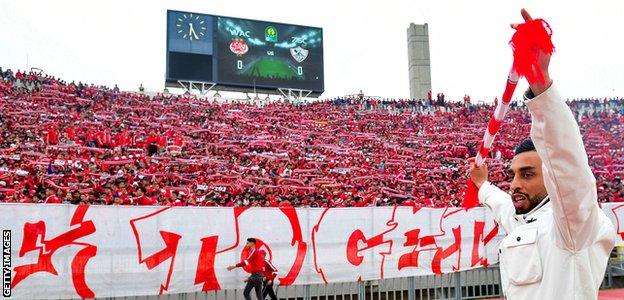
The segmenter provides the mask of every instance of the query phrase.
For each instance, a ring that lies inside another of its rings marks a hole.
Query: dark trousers
[[[265,280],[264,282],[264,286],[262,296],[263,294],[263,299],[266,299],[266,296],[269,295],[271,299],[272,300],[276,300],[278,299],[274,291],[273,286],[273,281],[271,281],[271,284],[268,284],[268,280]]]
[[[255,289],[255,293],[258,300],[263,300],[264,298],[262,296],[263,274],[261,273],[252,273],[247,282],[243,293],[246,300],[251,300],[251,298],[250,293],[252,289]]]

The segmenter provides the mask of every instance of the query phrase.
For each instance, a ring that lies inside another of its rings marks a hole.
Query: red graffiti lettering
[[[323,269],[318,263],[317,260],[317,251],[316,247],[317,241],[317,235],[320,228],[321,223],[327,212],[329,212],[329,208],[326,208],[321,215],[318,222],[312,229],[311,238],[312,236],[313,258],[314,264],[316,272],[317,272],[322,279],[324,283],[328,283],[328,281]]]
[[[398,207],[394,207],[391,215],[389,219],[385,224],[387,227],[384,231],[370,238],[367,238],[362,230],[357,229],[352,232],[347,240],[346,249],[346,257],[348,262],[354,266],[358,266],[362,263],[364,258],[360,253],[382,245],[387,245],[387,251],[383,251],[378,253],[381,257],[380,274],[380,278],[384,279],[384,267],[386,255],[392,255],[393,239],[386,238],[387,234],[393,231],[398,227],[398,223],[395,218]],[[317,235],[323,220],[326,214],[330,209],[326,209],[321,216],[318,222],[312,229],[312,238],[314,261],[315,268],[317,272],[321,277],[326,284],[328,281],[322,269],[317,262],[317,252],[316,247],[317,239]],[[417,212],[419,208],[413,208],[413,213]],[[359,246],[360,242],[365,244],[361,249]],[[357,280],[361,281],[361,275]]]
[[[143,258],[143,252],[137,228],[135,224],[137,222],[157,215],[169,209],[171,207],[166,207],[148,215],[135,219],[130,220],[130,224],[132,228],[135,238],[137,244],[139,264],[145,264],[149,270],[151,270],[167,260],[170,260],[170,262],[166,278],[165,283],[160,285],[159,295],[161,295],[168,290],[175,262],[175,259],[178,248],[178,243],[182,237],[179,235],[171,232],[163,231],[159,231],[165,245],[164,248],[150,256]]]
[[[419,245],[421,247],[432,244],[431,236],[419,239],[420,229],[415,229],[409,231],[405,233],[406,241],[402,246],[409,247],[413,245],[414,249],[411,253],[401,255],[399,259],[398,265],[398,269],[400,270],[407,267],[419,267],[419,259],[418,261],[420,251],[416,250]]]
[[[375,236],[370,239],[367,239],[362,231],[358,229],[353,232],[350,236],[347,243],[346,253],[347,259],[352,265],[357,266],[361,264],[363,260],[363,256],[360,255],[360,252],[370,249],[385,243],[391,242],[390,240],[386,241],[384,239],[384,233]],[[366,245],[362,248],[358,248],[358,243],[362,242]]]
[[[442,274],[441,265],[442,265],[442,261],[455,253],[458,253],[458,256],[461,257],[461,226],[452,229],[454,238],[454,243],[445,249],[440,248],[442,247],[437,247],[432,263],[432,272],[435,274]],[[456,266],[453,266],[453,271],[457,271],[460,270],[459,259]]]
[[[479,221],[475,221],[474,226],[474,234],[472,247],[471,266],[473,267],[479,264],[484,267],[489,266],[487,258],[480,256],[479,251],[480,244],[487,245],[498,233],[498,226],[494,221],[494,227],[488,234],[484,236],[485,222]]]
[[[442,274],[441,268],[442,260],[447,258],[457,252],[461,253],[461,226],[452,229],[454,236],[454,243],[449,246],[445,249],[437,245],[436,238],[437,236],[432,235],[419,237],[420,229],[411,230],[405,233],[406,239],[404,246],[413,246],[414,248],[411,253],[404,254],[400,256],[398,264],[398,270],[409,267],[419,267],[419,253],[425,251],[435,251],[431,267],[433,272],[436,274]],[[454,265],[454,270],[459,270],[459,264],[455,267]]]
[[[290,206],[286,207],[281,207],[280,209],[284,215],[288,218],[293,234],[291,241],[291,246],[297,245],[297,252],[296,257],[293,264],[285,277],[279,277],[280,285],[290,285],[294,283],[300,272],[303,266],[303,265],[307,251],[307,244],[304,240],[298,216],[294,207]]]
[[[216,276],[214,266],[216,255],[222,253],[235,249],[239,245],[240,239],[239,216],[249,208],[247,207],[235,207],[233,211],[235,222],[235,235],[236,239],[233,245],[220,251],[217,251],[218,240],[218,236],[213,236],[202,238],[202,246],[199,255],[198,264],[194,284],[202,284],[202,291],[205,292],[217,290],[220,290],[220,285]]]
[[[418,228],[405,232],[406,241],[403,245],[406,247],[414,247],[411,253],[404,254],[399,257],[398,266],[399,270],[409,267],[419,267],[419,253],[425,251],[434,251],[434,256],[431,265],[432,272],[436,274],[442,274],[442,261],[454,254],[458,252],[458,260],[456,265],[452,266],[452,270],[456,271],[460,269],[461,248],[461,225],[452,229],[454,239],[454,243],[445,248],[438,245],[438,238],[442,239],[447,235],[442,226],[444,220],[456,213],[460,213],[462,209],[450,209],[446,208],[439,221],[441,234],[420,236],[421,230]]]
[[[201,238],[202,244],[198,261],[197,269],[194,283],[195,285],[203,283],[202,290],[203,292],[220,290],[221,288],[216,276],[214,265],[215,263],[215,258],[218,241],[218,236],[209,236],[211,237]]]
[[[90,259],[96,256],[97,246],[76,241],[97,231],[92,221],[84,221],[84,217],[88,209],[88,206],[78,206],[74,212],[70,226],[78,226],[50,240],[46,240],[46,224],[43,220],[35,223],[26,223],[24,226],[24,233],[23,240],[19,255],[21,257],[32,251],[38,251],[38,258],[37,263],[18,266],[15,267],[15,276],[13,281],[11,287],[14,288],[31,275],[40,272],[46,272],[55,275],[59,275],[52,261],[52,257],[57,250],[70,245],[84,246],[74,257],[71,264],[72,276],[72,280],[76,293],[83,298],[95,298],[95,293],[87,286],[85,278],[85,268]],[[39,243],[44,246],[38,246]]]

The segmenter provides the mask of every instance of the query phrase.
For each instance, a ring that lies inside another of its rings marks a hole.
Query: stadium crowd
[[[219,206],[277,206],[286,204],[315,207],[349,207],[403,205],[438,207],[459,206],[466,184],[467,158],[474,155],[492,109],[491,105],[462,102],[449,102],[439,95],[436,100],[384,100],[359,97],[325,100],[303,105],[279,101],[261,105],[200,99],[193,96],[123,92],[116,88],[70,83],[51,76],[0,69],[0,202],[130,205]],[[597,183],[599,200],[603,202],[624,201],[622,178],[624,169],[624,98],[614,99],[577,99],[570,102],[580,126]],[[516,145],[529,135],[530,121],[527,109],[516,102],[508,114],[508,123],[502,127],[489,160],[491,181],[499,184],[508,180],[507,168]]]

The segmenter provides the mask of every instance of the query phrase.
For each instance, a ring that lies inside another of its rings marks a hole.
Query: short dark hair
[[[256,244],[256,239],[254,238],[249,238],[248,237],[247,242],[252,242],[250,243]]]
[[[532,151],[536,151],[536,149],[532,139],[528,138],[518,145],[515,150],[515,154],[513,155],[518,155],[522,153]]]

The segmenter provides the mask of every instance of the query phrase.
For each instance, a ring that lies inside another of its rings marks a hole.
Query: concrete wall
[[[410,84],[410,97],[414,99],[426,99],[428,91],[431,91],[431,75],[430,58],[429,43],[428,24],[420,25],[411,23],[407,31],[408,53],[409,80]]]

